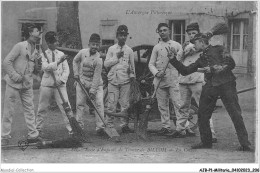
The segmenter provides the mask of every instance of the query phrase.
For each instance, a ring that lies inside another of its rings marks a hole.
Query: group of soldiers
[[[160,23],[157,28],[160,39],[159,43],[154,46],[148,67],[154,76],[154,84],[161,118],[162,128],[156,133],[172,138],[182,138],[188,136],[195,136],[195,132],[190,129],[188,120],[190,111],[191,99],[194,98],[198,106],[198,120],[201,142],[191,147],[195,149],[212,148],[212,144],[217,142],[211,118],[219,95],[222,100],[235,126],[240,144],[239,150],[246,151],[251,150],[247,132],[242,117],[237,95],[235,78],[231,70],[235,67],[235,63],[231,56],[226,53],[223,46],[210,46],[208,37],[200,31],[198,23],[191,23],[186,30],[189,40],[182,45],[170,39],[170,29],[167,23]],[[41,37],[40,29],[34,24],[27,27],[27,40],[16,44],[4,60],[3,66],[7,74],[5,77],[6,85],[2,126],[2,144],[8,144],[10,138],[12,119],[14,112],[16,96],[20,96],[24,110],[24,115],[28,130],[28,142],[34,143],[42,140],[41,136],[50,100],[53,95],[60,109],[69,134],[74,134],[62,105],[63,102],[56,87],[59,87],[65,101],[69,103],[67,93],[66,84],[70,71],[64,52],[57,50],[58,40],[55,32],[50,31],[45,34],[45,38],[48,48],[44,53],[38,53],[35,44]],[[112,113],[116,111],[119,102],[121,111],[129,109],[130,79],[135,77],[134,51],[126,43],[128,32],[127,25],[120,25],[116,32],[117,43],[109,48],[103,63],[98,51],[102,40],[99,35],[94,33],[90,36],[88,48],[80,50],[73,60],[73,73],[76,81],[80,81],[89,92],[90,99],[94,101],[97,109],[95,112],[96,128],[97,135],[105,136],[105,125],[96,112],[100,113],[101,118],[106,119],[106,125],[113,127],[113,116],[104,116],[105,111]],[[32,74],[35,70],[35,62],[39,57],[42,61],[42,68],[44,72],[41,83],[38,110],[35,116],[33,98],[33,79]],[[87,97],[80,85],[76,82],[76,119],[83,130],[84,124],[83,118]],[[107,75],[108,83],[108,98],[105,108],[103,98],[103,81],[101,75],[103,66],[109,71]],[[176,130],[171,130],[169,103],[172,100],[176,116]],[[128,127],[129,118],[120,118],[122,133],[131,133],[134,131]],[[54,80],[52,72],[56,79]]]

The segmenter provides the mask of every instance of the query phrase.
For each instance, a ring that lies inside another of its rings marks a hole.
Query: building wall
[[[159,36],[155,32],[158,23],[173,19],[185,19],[187,24],[193,21],[198,21],[202,32],[208,31],[217,22],[225,20],[225,14],[231,12],[232,10],[236,12],[246,10],[251,8],[250,3],[240,2],[173,2],[103,2],[87,2],[81,1],[79,4],[79,18],[82,38],[83,46],[87,46],[90,35],[94,32],[99,32],[100,20],[110,20],[114,19],[119,20],[119,24],[126,24],[129,29],[129,37],[128,44],[131,46],[142,44],[155,44],[158,40]]]
[[[1,63],[5,57],[16,43],[20,41],[21,41],[21,35],[19,19],[27,19],[44,20],[46,21],[45,30],[52,30],[56,31],[57,15],[57,13],[56,2],[48,1],[44,2],[32,1],[23,2],[19,1],[14,2],[10,1],[4,1],[6,2],[2,2],[2,26],[2,54],[1,52],[2,58],[2,59]]]
[[[101,20],[118,20],[118,25],[123,24],[127,25],[129,30],[129,35],[127,43],[131,47],[143,44],[148,44],[155,45],[158,41],[159,35],[155,32],[157,25],[161,22],[168,22],[168,20],[185,20],[186,27],[190,23],[195,21],[199,23],[201,31],[205,32],[212,28],[218,22],[227,21],[227,15],[235,16],[237,14],[249,11],[256,10],[255,2],[244,2],[240,1],[236,2],[218,1],[213,2],[207,1],[201,2],[197,1],[189,2],[168,1],[162,2],[157,1],[149,2],[106,2],[89,2],[79,1],[79,20],[83,47],[87,47],[89,38],[92,33],[100,33],[100,28]],[[221,44],[226,46],[227,42],[227,36],[214,36],[211,40],[212,45]]]

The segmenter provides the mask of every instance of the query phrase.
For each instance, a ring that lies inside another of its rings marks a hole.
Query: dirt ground
[[[218,139],[218,143],[214,144],[212,149],[194,150],[189,149],[192,144],[200,142],[198,130],[196,130],[197,136],[184,138],[170,139],[160,136],[151,136],[149,141],[136,140],[132,134],[125,135],[121,135],[122,143],[114,143],[113,141],[96,136],[95,131],[95,123],[94,116],[88,114],[85,118],[85,127],[84,131],[90,136],[92,143],[85,143],[82,148],[74,149],[37,149],[32,147],[22,151],[18,149],[2,149],[1,158],[1,163],[254,163],[259,161],[255,160],[258,158],[257,149],[253,152],[240,152],[235,150],[239,145],[233,124],[224,107],[222,106],[213,115],[213,120]],[[256,145],[256,124],[258,124],[256,117],[256,91],[250,91],[239,95],[239,101],[243,112],[243,116],[247,130],[249,135],[249,139],[254,149]],[[46,117],[44,132],[44,137],[51,140],[63,138],[68,136],[67,132],[59,111],[49,112],[49,117]],[[27,132],[20,102],[19,101],[13,121],[12,130],[12,137],[11,144],[17,144],[18,140],[25,138]],[[254,82],[253,78],[249,78],[239,77],[237,81],[237,88],[238,90],[254,86]],[[149,129],[160,129],[160,121],[149,122]],[[37,108],[39,91],[35,89],[35,108]],[[118,121],[117,119],[116,124],[118,132],[121,132]],[[130,123],[130,127],[133,127],[133,123]],[[218,105],[222,105],[219,100]],[[173,129],[175,128],[173,124]]]

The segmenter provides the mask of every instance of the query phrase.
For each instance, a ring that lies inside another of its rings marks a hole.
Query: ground
[[[200,142],[198,131],[196,137],[190,137],[179,139],[170,139],[160,136],[151,136],[150,141],[135,140],[134,135],[121,135],[122,143],[114,143],[113,141],[96,136],[94,116],[86,114],[84,131],[90,136],[92,143],[85,143],[82,148],[74,149],[39,149],[31,147],[23,151],[17,149],[2,149],[1,160],[2,163],[255,163],[258,156],[256,152],[240,152],[235,150],[239,145],[233,124],[224,107],[222,106],[213,115],[213,120],[218,139],[218,143],[214,144],[212,149],[194,150],[189,149],[192,144]],[[255,148],[256,138],[256,126],[257,122],[256,115],[256,98],[255,91],[250,91],[239,95],[239,102],[242,108],[244,121],[249,135],[249,140],[252,144],[252,148]],[[46,120],[44,131],[44,137],[54,140],[67,137],[68,135],[61,117],[59,111],[50,112]],[[25,138],[27,132],[20,102],[18,104],[12,127],[12,137],[11,144],[17,144],[18,140]],[[238,90],[254,86],[254,79],[246,77],[238,77],[237,86]],[[159,129],[161,125],[159,121],[149,122],[149,129]],[[35,108],[37,108],[39,91],[35,89]],[[119,133],[121,132],[117,122],[117,129]],[[133,123],[130,123],[130,127],[133,128]],[[219,100],[218,105],[222,105]]]

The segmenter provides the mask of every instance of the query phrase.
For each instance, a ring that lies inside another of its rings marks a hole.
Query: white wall
[[[1,57],[2,61],[12,48],[17,42],[21,41],[21,33],[19,23],[19,19],[41,19],[46,20],[47,26],[46,24],[46,29],[51,30],[56,30],[57,16],[56,2],[40,2],[34,1],[28,2],[21,2],[17,1],[15,2],[9,1],[5,1],[7,2],[2,2],[2,19],[1,23],[2,35],[2,54],[1,52],[2,58]]]
[[[127,43],[130,46],[134,46],[142,44],[156,44],[159,37],[155,31],[157,26],[160,22],[165,22],[168,20],[177,19],[186,20],[186,25],[194,21],[198,21],[202,32],[206,32],[219,21],[224,21],[225,13],[234,10],[235,12],[243,9],[252,8],[250,3],[240,2],[201,2],[197,1],[193,2],[179,2],[175,1],[161,2],[157,1],[151,2],[112,2],[89,2],[79,1],[79,15],[81,35],[83,44],[83,48],[87,46],[89,38],[92,33],[99,33],[100,20],[119,20],[119,25],[124,24],[128,26],[129,30],[129,37]],[[223,44],[223,36],[218,36],[213,39],[213,44]],[[136,13],[130,13],[134,11]]]

